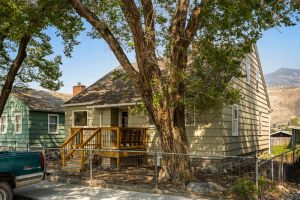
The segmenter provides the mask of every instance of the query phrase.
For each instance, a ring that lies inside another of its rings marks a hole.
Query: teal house
[[[65,132],[65,114],[62,106],[64,102],[71,98],[71,95],[50,91],[29,89],[19,88],[15,88],[11,94],[0,119],[0,147],[26,147],[27,145],[34,146],[57,147],[61,145],[64,141],[66,133]]]

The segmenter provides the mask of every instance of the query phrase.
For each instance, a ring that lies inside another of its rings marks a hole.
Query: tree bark
[[[2,114],[10,94],[12,90],[13,84],[16,76],[21,66],[27,55],[26,53],[26,49],[29,41],[31,37],[28,35],[24,35],[21,39],[19,44],[18,51],[18,52],[10,67],[10,69],[6,77],[6,79],[1,91],[0,104],[0,116],[2,116]]]

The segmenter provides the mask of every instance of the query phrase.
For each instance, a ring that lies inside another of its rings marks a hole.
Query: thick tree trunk
[[[3,86],[1,91],[0,104],[0,116],[1,116],[5,107],[7,101],[12,89],[15,78],[21,66],[27,55],[26,54],[26,48],[28,43],[30,39],[30,36],[26,35],[24,35],[21,39],[19,46],[17,55],[11,65],[8,73],[6,77],[5,82]]]

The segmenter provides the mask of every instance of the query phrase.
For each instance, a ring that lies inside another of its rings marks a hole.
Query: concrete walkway
[[[82,200],[91,200],[95,199],[110,200],[190,200],[191,198],[184,197],[180,196],[168,195],[153,194],[137,192],[111,189],[96,187],[92,187],[77,185],[62,183],[56,183],[45,181],[37,184],[17,189],[14,191],[17,198],[15,199],[23,199],[19,197],[22,197],[26,199],[43,200],[62,200],[66,199],[73,200],[79,199]]]

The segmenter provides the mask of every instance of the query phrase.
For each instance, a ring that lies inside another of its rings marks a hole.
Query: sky
[[[87,31],[83,31],[77,39],[82,43],[75,47],[71,58],[62,57],[63,64],[61,66],[62,75],[61,79],[65,85],[59,90],[62,92],[71,94],[73,86],[80,82],[84,85],[88,86],[95,82],[110,71],[119,65],[119,63],[107,45],[103,40],[93,39],[87,36]],[[283,67],[300,69],[300,24],[294,27],[275,29],[271,29],[263,33],[262,38],[257,43],[259,53],[264,73],[266,74],[277,70],[278,69]],[[63,48],[61,39],[53,37],[51,41],[55,54],[63,55]],[[47,32],[51,35],[55,35],[55,29],[48,29]],[[134,62],[135,60],[134,54],[129,54],[130,61]],[[39,88],[38,84],[32,83],[29,87]],[[88,31],[91,28],[87,23],[85,26]]]

